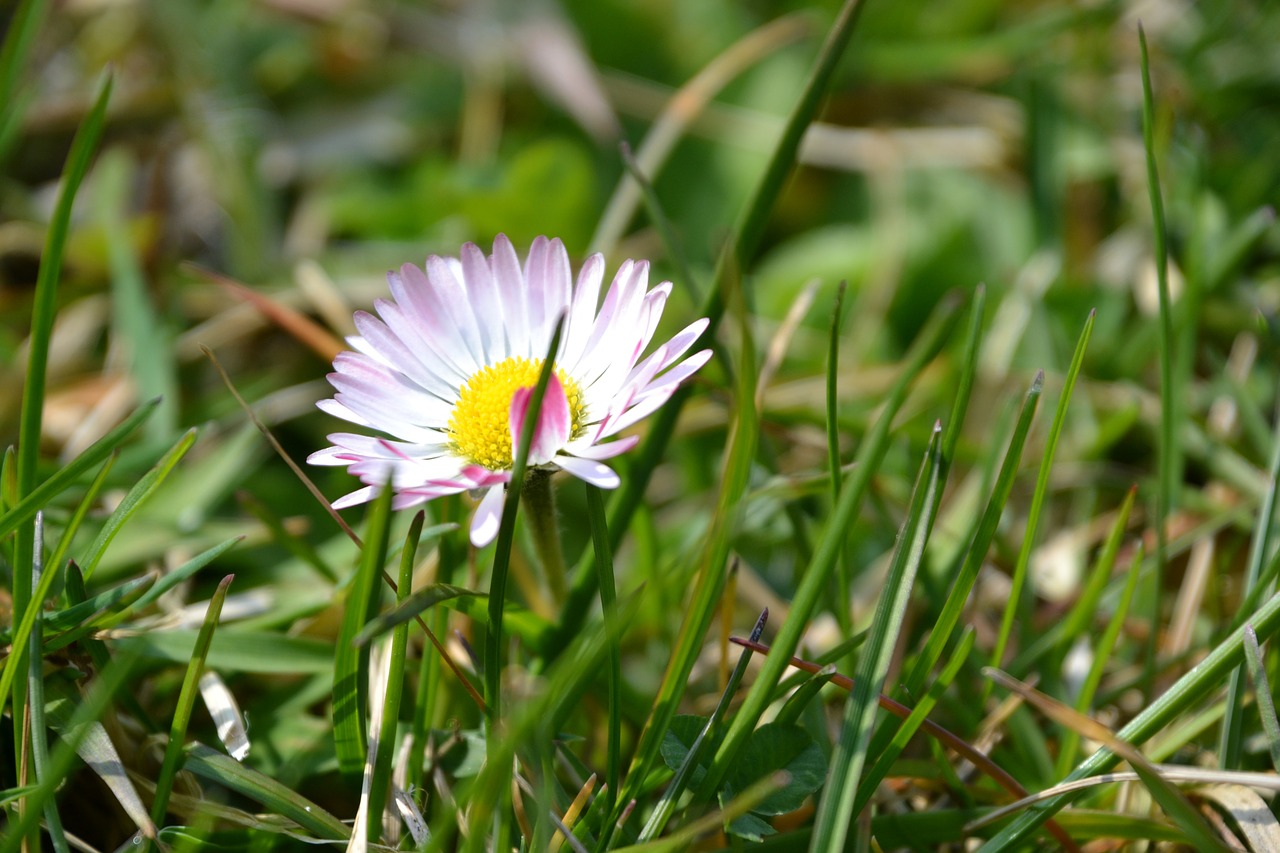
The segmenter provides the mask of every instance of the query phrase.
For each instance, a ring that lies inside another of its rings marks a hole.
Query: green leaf
[[[747,789],[753,784],[782,769],[790,776],[787,784],[771,793],[752,810],[756,814],[777,815],[789,813],[801,807],[806,798],[822,786],[827,770],[827,762],[820,748],[808,731],[797,724],[770,722],[753,732],[738,757],[720,797],[722,805]]]
[[[757,816],[761,811],[757,809],[733,819],[726,828],[730,834],[756,842],[762,841],[765,837],[776,834],[776,830],[769,823]],[[729,800],[722,798],[722,805],[726,805]]]
[[[673,771],[679,770],[699,736],[710,722],[710,718],[694,715],[677,715],[672,718],[662,738],[660,752],[663,761]],[[700,761],[692,770],[688,785],[696,788],[701,784],[706,772],[706,765]],[[708,746],[718,748],[718,740]]]

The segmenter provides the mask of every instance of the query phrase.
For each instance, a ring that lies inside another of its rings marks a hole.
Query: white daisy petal
[[[489,257],[473,244],[463,246],[460,258],[428,257],[425,270],[408,263],[388,276],[392,299],[375,301],[376,315],[358,311],[351,352],[338,355],[329,378],[335,396],[317,404],[324,411],[376,434],[331,433],[329,446],[310,455],[310,464],[344,467],[364,485],[333,503],[339,509],[370,501],[390,481],[396,510],[459,492],[484,492],[471,526],[471,542],[482,547],[496,536],[512,462],[513,440],[523,427],[553,324],[563,315],[567,324],[534,433],[528,462],[534,467],[557,468],[605,489],[619,486],[619,475],[601,462],[634,448],[638,436],[602,441],[657,410],[711,355],[707,350],[686,358],[685,354],[706,328],[706,320],[693,324],[640,360],[653,338],[672,288],[668,281],[648,289],[648,262],[624,261],[601,301],[604,261],[598,254],[586,260],[575,282],[562,241],[538,237],[522,265],[509,239],[499,234]]]
[[[482,548],[491,542],[497,534],[501,520],[505,490],[500,486],[494,486],[488,490],[475,511],[470,532],[470,538],[473,545],[478,548]]]
[[[574,476],[600,488],[607,489],[617,488],[620,484],[620,478],[611,468],[599,462],[565,455],[555,457],[555,463]]]

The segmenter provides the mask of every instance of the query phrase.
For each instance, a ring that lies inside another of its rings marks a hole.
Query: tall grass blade
[[[940,450],[941,426],[938,422],[921,469],[865,646],[861,655],[858,675],[845,707],[844,720],[837,747],[819,803],[810,850],[841,850],[854,815],[853,806],[867,754],[879,696],[886,677],[936,510],[936,493],[941,487],[940,477],[943,460]]]
[[[734,229],[732,238],[721,254],[702,313],[711,321],[703,338],[713,339],[724,312],[724,296],[736,275],[745,269],[757,251],[768,217],[795,166],[801,139],[817,112],[836,67],[855,30],[862,6],[861,0],[846,0],[831,28],[764,171]],[[615,548],[622,533],[630,527],[630,520],[640,505],[651,475],[673,433],[679,414],[690,393],[686,385],[655,413],[627,478],[610,503],[608,522]],[[594,595],[596,575],[587,557],[578,565],[562,613],[561,627],[545,652],[554,658],[578,632]]]
[[[616,591],[612,551],[609,541],[603,494],[599,488],[590,484],[585,484],[587,512],[598,573],[601,603],[609,639],[608,702],[607,706],[608,724],[606,739],[606,814],[612,814],[620,785],[622,701],[621,638],[614,623],[616,619]],[[606,844],[610,824],[603,829]]]
[[[152,820],[158,824],[163,823],[175,779],[185,754],[184,745],[186,734],[199,692],[199,683],[230,583],[234,580],[234,575],[227,575],[220,583],[212,596],[179,692],[162,765],[157,777],[155,795],[151,812]]]
[[[1251,626],[1246,625],[1244,631],[1246,658],[1246,664],[1254,684],[1255,699],[1258,711],[1267,740],[1273,766],[1280,773],[1280,724],[1278,720],[1263,656],[1256,634]]]
[[[1057,446],[1064,427],[1068,407],[1076,381],[1082,368],[1084,356],[1096,318],[1096,311],[1091,311],[1079,338],[1072,361],[1065,377],[1063,389],[1048,436],[1028,515],[1027,523],[1012,580],[1012,586],[1002,618],[998,635],[991,657],[992,665],[997,667],[1001,665],[1012,634],[1026,582],[1031,555],[1036,542],[1036,534],[1043,511]]]
[[[876,422],[860,446],[853,475],[844,485],[839,502],[826,523],[817,549],[792,600],[789,618],[782,624],[773,644],[775,651],[769,655],[732,722],[709,770],[710,784],[720,784],[734,757],[760,718],[785,672],[789,659],[795,652],[808,622],[816,613],[818,604],[827,593],[832,574],[849,528],[885,452],[893,419],[904,401],[910,385],[943,345],[956,319],[956,307],[952,301],[944,301],[914,343],[905,360],[901,374],[887,398]]]
[[[1182,388],[1175,383],[1173,359],[1176,345],[1168,276],[1167,231],[1155,149],[1154,102],[1145,32],[1140,24],[1138,28],[1143,97],[1142,116],[1143,138],[1149,198],[1152,216],[1154,258],[1158,292],[1160,342],[1159,349],[1160,393],[1160,438],[1158,449],[1157,507],[1154,522],[1156,533],[1156,556],[1149,604],[1153,617],[1146,660],[1147,682],[1151,682],[1155,670],[1158,647],[1156,626],[1161,616],[1161,603],[1168,544],[1165,523],[1174,506],[1181,477],[1181,452],[1178,426],[1182,421]]]
[[[346,774],[359,774],[364,768],[367,741],[365,715],[367,706],[369,648],[356,645],[355,638],[377,610],[379,582],[387,557],[393,489],[386,483],[369,511],[360,563],[347,588],[342,624],[335,641],[333,664],[333,733],[339,768]]]

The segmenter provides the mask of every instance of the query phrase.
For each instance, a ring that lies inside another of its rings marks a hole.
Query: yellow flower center
[[[512,357],[481,369],[467,380],[453,409],[447,428],[454,451],[473,463],[495,471],[509,469],[513,464],[513,440],[509,426],[510,409],[513,396],[519,388],[536,386],[544,360]],[[585,427],[585,411],[580,387],[560,369],[555,370],[568,400],[571,417],[570,437],[577,437]]]

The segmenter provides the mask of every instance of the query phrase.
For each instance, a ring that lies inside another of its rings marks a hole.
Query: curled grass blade
[[[155,793],[151,812],[152,820],[158,824],[163,823],[174,782],[184,756],[184,743],[192,712],[199,694],[199,683],[230,583],[234,580],[234,575],[227,575],[220,583],[212,596],[179,692],[162,765],[157,777]]]
[[[1026,528],[1013,575],[1011,591],[1003,614],[997,639],[991,655],[992,666],[1001,666],[1013,630],[1026,582],[1031,555],[1036,541],[1036,534],[1043,511],[1056,450],[1064,428],[1067,410],[1076,381],[1079,375],[1096,316],[1096,311],[1091,311],[1078,340],[1073,358],[1064,380],[1063,389],[1048,436],[1028,515]]]
[[[842,728],[818,806],[810,850],[834,850],[843,848],[854,816],[853,806],[866,760],[877,703],[903,623],[914,582],[932,526],[936,505],[935,494],[941,487],[942,455],[940,451],[941,424],[937,423],[916,482],[908,513],[898,537],[898,542],[859,664],[859,672],[846,704]]]
[[[359,566],[347,587],[342,624],[335,641],[333,664],[333,732],[336,753],[340,770],[347,774],[359,774],[364,768],[367,741],[365,715],[367,706],[368,672],[368,648],[355,645],[355,638],[377,610],[379,579],[387,559],[393,489],[387,482],[371,506]]]

